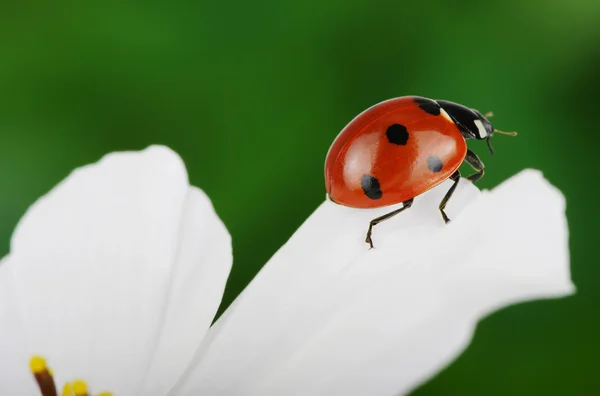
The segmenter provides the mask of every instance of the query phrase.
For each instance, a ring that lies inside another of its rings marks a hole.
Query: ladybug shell
[[[380,103],[362,112],[343,129],[330,147],[325,164],[325,174],[326,190],[332,200],[341,205],[358,208],[373,208],[395,204],[409,200],[445,181],[459,168],[467,153],[467,145],[459,129],[446,112],[434,100],[411,96],[391,99]]]

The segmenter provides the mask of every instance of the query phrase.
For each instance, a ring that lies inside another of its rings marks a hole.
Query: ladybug
[[[495,132],[515,136],[516,132],[505,132],[496,130],[487,118],[493,114],[483,115],[478,111],[450,101],[430,99],[418,96],[405,96],[384,101],[369,108],[353,119],[338,135],[328,151],[325,163],[325,185],[328,199],[338,204],[355,208],[374,208],[403,203],[402,207],[370,221],[365,240],[373,249],[372,230],[375,225],[396,215],[412,205],[414,198],[449,179],[454,182],[438,206],[445,224],[450,221],[444,210],[460,179],[459,167],[465,160],[476,172],[466,178],[475,183],[484,175],[484,164],[474,152],[467,148],[466,139],[486,140],[489,150],[493,154],[491,138]]]

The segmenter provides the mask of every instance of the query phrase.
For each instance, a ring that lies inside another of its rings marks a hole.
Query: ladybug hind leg
[[[444,210],[449,200],[455,191],[457,186],[460,179],[460,173],[458,169],[457,171],[452,174],[449,179],[455,182],[453,184],[446,194],[439,205],[439,209],[441,213],[443,220],[447,223],[451,221],[446,214]]]
[[[381,222],[386,220],[394,216],[411,207],[413,202],[413,198],[409,200],[404,202],[402,207],[370,221],[368,229],[366,236],[365,242],[370,245],[370,249],[374,248],[372,237],[372,231],[373,227]]]
[[[477,155],[471,150],[467,150],[467,154],[465,160],[476,172],[468,176],[467,179],[474,183],[481,179],[484,175],[484,165]]]

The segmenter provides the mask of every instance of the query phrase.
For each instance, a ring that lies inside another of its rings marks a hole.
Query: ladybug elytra
[[[415,96],[405,96],[384,101],[364,111],[352,120],[340,133],[329,148],[325,164],[325,182],[328,199],[341,205],[357,208],[374,208],[403,203],[402,207],[372,220],[369,225],[365,241],[373,248],[371,237],[373,226],[398,214],[411,206],[415,197],[449,179],[454,182],[440,203],[439,209],[446,224],[450,221],[444,210],[460,179],[459,167],[465,161],[476,171],[467,178],[474,183],[484,175],[484,165],[475,153],[467,148],[466,139],[486,140],[489,149],[493,155],[491,139],[494,133],[517,135],[513,132],[502,132],[494,128],[487,118],[491,116],[452,102]]]

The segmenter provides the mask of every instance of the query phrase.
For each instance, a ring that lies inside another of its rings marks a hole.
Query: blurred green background
[[[39,2],[3,4],[0,16],[0,254],[7,253],[10,233],[28,206],[76,167],[94,161],[112,150],[139,149],[158,143],[169,145],[184,157],[192,183],[206,190],[233,236],[235,262],[222,309],[228,305],[271,256],[324,199],[323,160],[331,142],[343,126],[364,109],[381,100],[411,94],[450,100],[496,114],[492,121],[501,129],[520,131],[518,138],[496,137],[496,155],[491,157],[482,142],[469,143],[479,153],[489,169],[480,185],[489,189],[527,166],[538,168],[567,195],[571,232],[572,272],[579,294],[569,299],[522,304],[497,313],[481,322],[471,347],[451,366],[414,394],[419,395],[600,395],[600,309],[596,182],[598,166],[598,93],[600,89],[600,0],[548,1],[544,0],[370,1],[238,1],[228,2],[182,1],[134,7],[117,1],[55,5]]]

